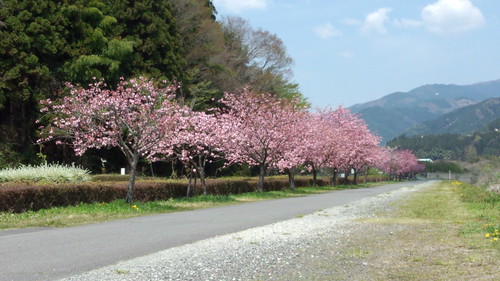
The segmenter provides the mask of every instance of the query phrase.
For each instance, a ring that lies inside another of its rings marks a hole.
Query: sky
[[[377,99],[391,93],[400,91],[405,92],[425,84],[452,84],[465,85],[500,79],[500,1],[496,0],[212,0],[219,16],[239,16],[249,21],[250,25],[273,33],[283,40],[289,54],[294,60],[292,82],[299,84],[301,92],[314,107],[339,106],[348,106]]]

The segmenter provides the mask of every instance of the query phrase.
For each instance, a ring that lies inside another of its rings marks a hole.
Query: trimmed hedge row
[[[125,198],[127,190],[127,182],[87,182],[83,183],[63,184],[44,184],[22,183],[0,184],[0,212],[18,212],[33,211],[55,207],[61,207],[75,205],[80,203],[107,202]],[[135,200],[142,202],[164,200],[171,198],[180,198],[186,196],[187,182],[155,181],[136,181]],[[222,195],[237,194],[256,191],[258,181],[254,178],[232,179],[215,179],[207,182],[207,193],[213,195]],[[288,183],[287,178],[269,178],[264,185],[264,191],[274,191],[288,189]],[[295,182],[297,187],[312,186],[312,179],[297,178]],[[317,186],[330,186],[329,180],[317,179]],[[202,191],[199,183],[193,191],[193,195],[201,195]],[[368,178],[372,181],[376,181],[376,178]]]
[[[0,211],[5,212],[23,212],[31,210],[34,211],[54,207],[61,207],[75,205],[80,203],[107,202],[125,198],[127,190],[127,182],[121,182],[109,183],[103,182],[96,182],[92,183],[82,183],[47,185],[40,185],[29,183],[24,183],[6,184],[0,185]],[[170,198],[178,198],[186,196],[187,186],[185,182],[152,181],[140,181],[136,183],[135,196],[136,200],[142,202],[150,201],[167,200]],[[207,194],[220,195],[237,194],[256,191],[256,180],[248,179],[241,180],[214,180],[207,183]],[[288,188],[288,182],[284,179],[273,179],[265,181],[264,190],[267,191],[282,190]],[[297,187],[306,186],[311,186],[310,180],[298,179],[296,182]],[[202,194],[201,188],[198,184],[194,191],[194,195],[198,195]],[[326,185],[329,183],[319,180],[317,185]]]

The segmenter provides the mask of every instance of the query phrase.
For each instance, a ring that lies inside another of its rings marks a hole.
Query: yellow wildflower
[[[490,236],[489,232],[488,234],[487,232],[485,235],[486,238],[489,238]]]

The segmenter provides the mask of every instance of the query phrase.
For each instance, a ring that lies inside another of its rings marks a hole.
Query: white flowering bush
[[[73,165],[69,166],[57,164],[46,164],[38,166],[26,166],[22,165],[16,168],[0,169],[0,182],[38,182],[61,183],[83,182],[91,180],[90,173],[88,170]]]

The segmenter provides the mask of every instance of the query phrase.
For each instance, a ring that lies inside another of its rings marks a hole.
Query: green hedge
[[[75,205],[80,203],[107,202],[125,198],[127,190],[127,182],[117,182],[113,183],[105,182],[90,182],[88,183],[58,184],[51,185],[47,184],[42,185],[30,183],[17,183],[0,185],[0,211],[5,212],[24,212],[30,210],[34,211],[54,207]],[[150,201],[167,200],[170,198],[178,198],[186,196],[187,186],[185,182],[153,181],[140,181],[136,183],[135,197],[137,201],[143,202]],[[220,195],[237,194],[256,191],[257,181],[254,179],[243,179],[233,180],[221,179],[219,180],[212,180],[207,183],[207,190],[209,194],[216,195]],[[265,182],[264,191],[281,190],[288,188],[288,182],[284,179],[272,179]],[[310,180],[301,179],[297,179],[296,182],[297,187],[306,186],[311,186]],[[194,190],[194,195],[199,195],[203,193],[199,184]],[[327,185],[328,183],[324,181],[318,180],[318,185]]]
[[[0,186],[0,211],[17,212],[22,212],[30,210],[34,211],[54,207],[75,205],[80,203],[107,202],[125,198],[127,190],[127,183],[104,183],[96,184],[92,183],[66,184],[46,185],[24,184],[20,183],[18,184]],[[150,182],[137,182],[135,196],[138,201],[147,201],[164,200],[174,197],[180,197],[185,195],[186,185],[168,183],[170,184]]]

